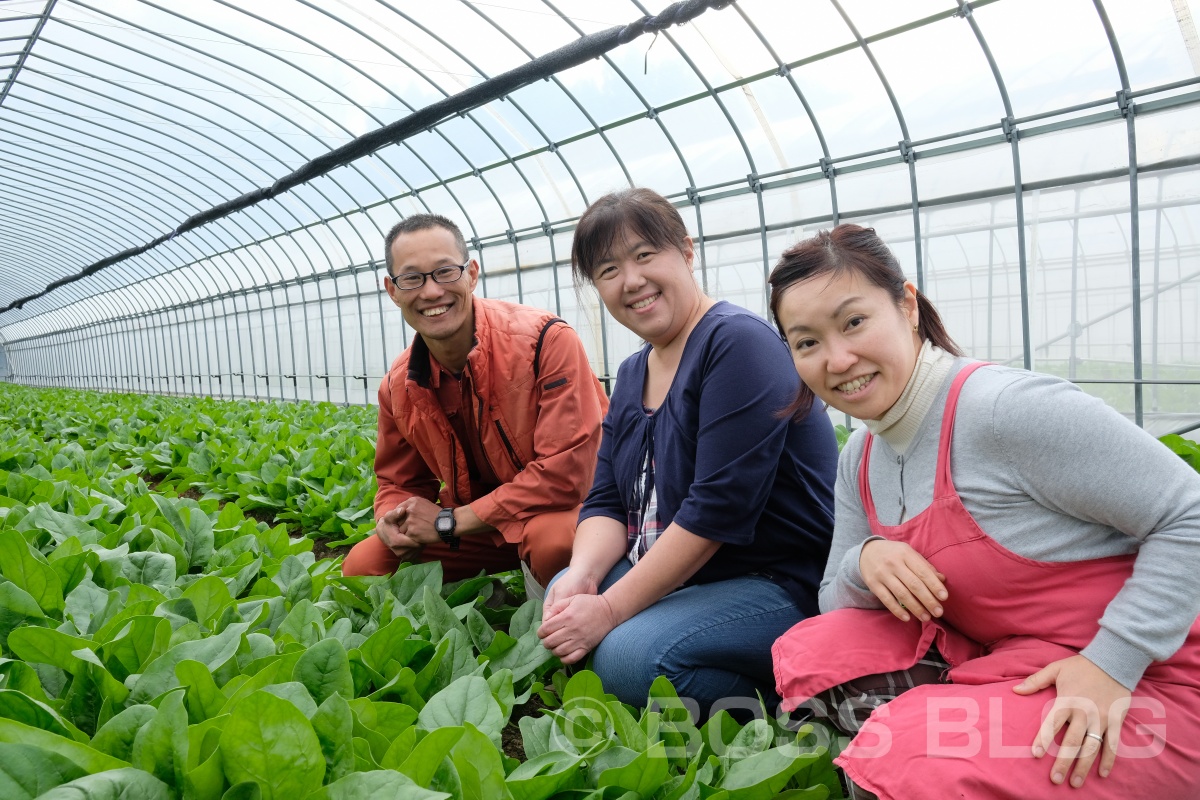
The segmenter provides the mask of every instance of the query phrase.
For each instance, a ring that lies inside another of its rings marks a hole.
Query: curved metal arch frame
[[[1140,233],[1139,195],[1135,116],[1136,109],[1130,96],[1131,88],[1121,48],[1106,11],[1102,0],[1093,0],[1095,8],[1102,24],[1113,56],[1122,87],[1116,94],[1117,103],[1126,121],[1128,149],[1130,200],[1130,239],[1131,273],[1133,357],[1135,420],[1140,427],[1143,423],[1144,413],[1142,383],[1143,375],[1142,352]]]
[[[231,35],[227,32],[221,31],[198,21],[157,5],[149,0],[142,0],[148,5],[170,15],[174,16],[211,31],[228,39],[256,50],[265,55],[276,59],[316,82],[322,85],[371,118],[380,123],[377,117],[336,88],[302,68],[264,48]],[[314,112],[319,117],[324,117],[335,127],[339,128],[349,137],[353,137],[350,131],[306,100],[298,95],[282,86],[259,75],[255,77]],[[171,37],[155,34],[175,45],[190,50],[208,58],[236,69],[237,65],[205,52],[198,48],[179,42]],[[384,192],[361,170],[356,169],[360,177],[378,193],[381,198],[387,199],[388,195]],[[469,221],[470,216],[466,209],[443,180],[439,182],[455,200],[465,216]],[[402,185],[412,188],[404,178],[385,160],[380,159]],[[424,165],[431,175],[437,175],[437,171],[432,169],[421,155],[406,145],[407,149]],[[271,22],[266,23],[300,39],[306,40],[295,32],[283,28]],[[261,19],[240,9],[235,9],[257,19]],[[466,164],[471,161],[460,154]],[[272,108],[272,112],[282,117],[277,110]],[[347,192],[347,196],[353,201],[353,195]],[[81,5],[81,0],[73,0]]]
[[[1133,131],[1132,113],[1126,115],[1130,129],[1130,137],[1131,151],[1130,168],[1131,198],[1133,201],[1131,204],[1133,218],[1136,222],[1138,205],[1137,200],[1137,175],[1136,152],[1134,148]],[[1105,25],[1110,38],[1110,44],[1114,47],[1114,51],[1117,59],[1120,59],[1119,49],[1116,49],[1116,40],[1112,33],[1111,28],[1105,20]],[[1128,90],[1128,83],[1127,79],[1124,75],[1122,70],[1123,89],[1125,96],[1124,103],[1119,96],[1118,102],[1123,104],[1128,101],[1131,94]],[[1014,190],[1017,198],[1018,206],[1021,202],[1022,190],[1022,185],[1018,177],[1014,182]],[[989,55],[989,62],[993,67],[994,73],[1001,86],[1001,90],[1003,95],[1003,87],[998,70],[995,70],[994,64]],[[917,233],[916,237],[918,252],[920,252],[921,244],[921,237],[919,223],[916,228]],[[918,209],[921,205],[916,197],[914,192],[913,205],[914,215],[919,214]],[[1018,149],[1015,141],[1018,137],[1014,136],[1012,139],[1013,144],[1014,158],[1017,158]],[[1140,281],[1134,281],[1134,292],[1140,292]],[[1103,16],[1103,7],[1099,0],[1096,0],[1097,9]],[[1029,298],[1027,292],[1022,292],[1022,302],[1027,303]],[[1131,251],[1135,254],[1139,252],[1139,248],[1131,242]],[[981,45],[986,49],[986,42],[983,40],[982,35],[977,33]],[[1019,235],[1023,235],[1023,223],[1018,222],[1018,231]],[[1131,232],[1133,237],[1138,237],[1138,232],[1136,224]],[[1080,104],[1084,107],[1102,104],[1103,101],[1094,103]],[[1134,306],[1136,315],[1138,312],[1139,304],[1135,302]],[[965,5],[969,11],[971,4],[961,3],[960,6]],[[1140,327],[1140,325],[1135,325],[1135,337]],[[1024,258],[1024,247],[1021,247],[1021,257]],[[1006,113],[1006,117],[1011,120],[1011,113]],[[1028,336],[1027,334],[1024,341],[1028,342]],[[963,135],[962,131],[955,135]],[[1006,112],[1010,112],[1010,109],[1006,108]],[[1139,267],[1135,263],[1135,270]],[[1029,119],[1017,121],[1024,122]],[[1029,316],[1026,314],[1026,321]],[[1137,259],[1137,254],[1133,257]],[[835,205],[835,214],[837,213]],[[1140,360],[1140,352],[1138,356]]]
[[[174,364],[177,379],[183,382],[185,379],[177,373],[185,372],[182,366],[183,357],[182,348],[180,346],[178,354],[178,361]],[[194,284],[192,288],[195,291],[202,291],[200,284]],[[220,230],[220,226],[217,226],[212,229],[211,234],[216,234]],[[204,169],[188,159],[184,159],[184,160],[201,169]],[[235,220],[231,223],[239,228],[241,226]],[[265,271],[262,271],[264,282],[267,280]],[[168,268],[166,271],[167,274],[174,274],[174,272]],[[138,139],[141,137],[130,137],[133,138]],[[159,159],[151,159],[158,161],[162,161]],[[265,340],[264,342],[264,350],[265,348]],[[117,144],[115,141],[113,144]]]
[[[996,82],[1004,108],[1005,115],[1002,119],[1002,129],[1010,144],[1012,154],[1014,181],[1014,196],[1016,207],[1016,226],[1018,241],[1018,264],[1021,287],[1021,304],[1023,365],[1025,369],[1032,369],[1032,342],[1028,288],[1028,260],[1025,239],[1024,204],[1024,190],[1022,184],[1019,142],[1019,132],[1014,121],[1014,115],[1006,84],[984,35],[972,12],[972,4],[966,0],[957,0],[960,15],[966,20],[978,42]]]
[[[226,129],[227,132],[235,134],[235,138],[242,140],[254,147],[256,147],[269,157],[274,158],[276,157],[268,151],[264,150],[256,144],[246,137],[240,136],[234,131]],[[298,217],[285,206],[281,204],[284,212],[294,220],[301,230],[305,230],[309,236],[312,236],[311,230],[307,230],[306,226],[302,225]],[[194,115],[194,113],[177,104],[166,101],[159,98],[153,98],[158,102],[160,102],[169,107],[177,109],[190,115]],[[296,377],[297,369],[296,371],[294,362],[292,372],[290,375],[284,375],[283,379],[290,377],[293,381],[294,399],[298,399],[298,391]],[[296,199],[313,214],[314,217],[320,218],[321,215],[307,203],[303,196],[297,196]],[[307,260],[311,268],[310,274],[314,274],[318,272],[316,265],[312,263],[312,259],[308,255],[307,250],[302,250],[305,256],[305,260]],[[291,262],[298,276],[302,275],[301,271],[292,258],[285,252],[286,259]],[[287,311],[289,315],[289,330],[295,330],[290,317],[291,311],[291,305],[287,304]],[[278,221],[272,217],[269,211],[263,209],[264,213],[269,217],[274,224],[280,227]],[[213,137],[205,136],[202,138],[206,138],[222,147],[228,147],[223,143],[217,142]],[[144,96],[149,96],[144,93],[137,90],[132,90],[125,86],[125,91],[129,91]],[[265,132],[270,134],[278,141],[285,144],[278,136],[265,129],[261,129]],[[230,111],[232,113],[250,123],[250,121],[236,112]],[[335,206],[329,198],[325,197],[326,202],[330,203],[331,207]],[[317,192],[323,196],[323,192],[320,191],[319,187],[315,187]],[[186,92],[191,96],[196,97],[195,92]],[[148,113],[154,115],[154,112],[151,112],[145,109],[140,109]],[[314,237],[314,242],[319,248],[320,246],[319,241],[318,243]],[[231,171],[238,172],[235,168],[230,167]],[[287,292],[286,287],[284,289],[285,297],[286,299]],[[291,352],[294,360],[294,348]],[[275,313],[273,303],[273,314]],[[216,377],[220,379],[219,373]],[[282,387],[281,389],[281,400],[282,398]],[[75,48],[67,48],[73,50]],[[306,331],[308,326],[306,324]],[[112,98],[115,102],[115,98]],[[300,151],[294,151],[298,153]],[[378,231],[378,226],[376,226],[376,227]],[[266,230],[264,227],[264,233]],[[277,339],[278,337],[278,331],[277,333]],[[269,378],[267,378],[267,379],[269,383]],[[310,372],[311,374],[311,367]],[[211,383],[211,376],[210,381]]]
[[[307,107],[318,116],[327,118],[335,127],[341,127],[341,126],[322,112],[321,112],[313,105],[294,93],[277,84],[270,81],[266,81],[269,85],[298,102]],[[455,194],[452,188],[450,188],[447,182],[439,179],[437,183],[443,186],[451,197],[459,207],[467,219],[469,224],[473,225],[470,216],[465,207]],[[355,170],[365,182],[377,191],[384,199],[383,201],[389,204],[393,203],[397,198],[390,198],[381,191],[368,176],[359,169],[355,167]],[[417,198],[417,192],[399,175],[392,166],[385,161],[389,169],[403,185],[408,186],[409,190],[408,195]],[[168,37],[161,37],[177,46],[184,47],[199,53],[204,56],[212,58],[211,54],[204,53],[198,49],[177,41]],[[436,171],[431,168],[419,153],[413,150],[409,147],[410,152],[424,165],[431,175],[437,175]],[[216,31],[209,26],[205,26],[201,23],[198,23],[194,20],[164,9],[160,9],[167,13],[201,26],[220,34],[220,31]],[[269,55],[274,55],[250,43],[239,40],[235,37],[229,37],[227,33],[226,36],[247,46],[257,49]],[[501,208],[503,208],[498,196],[489,184],[485,180],[484,183],[497,201]],[[339,343],[343,345],[342,363],[345,364],[344,346],[345,338],[343,329],[339,338]],[[327,86],[332,91],[338,91],[313,76],[305,70],[300,70],[297,68],[299,72],[304,72],[309,77],[317,80]],[[278,111],[261,103],[256,103],[271,111],[271,113],[275,114],[285,119]],[[325,356],[325,363],[328,364],[328,354],[324,349],[327,343],[322,339],[323,352]],[[349,102],[359,108],[365,113],[374,118],[372,114],[371,116],[366,110],[354,103],[349,98],[345,98]],[[237,66],[221,59],[214,59],[233,67]],[[279,59],[282,61],[295,69],[295,65],[292,64],[285,59]],[[328,390],[328,383],[329,379],[327,374],[326,376],[317,376],[320,377],[324,377],[327,389]],[[345,385],[345,378],[343,378],[343,391],[348,393],[348,390]],[[322,302],[321,308],[322,316],[322,322],[324,322],[323,313],[324,315],[324,306]],[[460,154],[460,157],[463,157],[465,163],[470,164],[470,161]],[[474,174],[479,174],[478,168],[473,168]],[[140,28],[147,33],[154,33],[143,28]],[[193,71],[189,70],[185,70],[192,74],[197,74]],[[343,128],[341,129],[349,135],[349,132]],[[337,206],[331,203],[332,208],[337,208]],[[356,228],[355,233],[361,237]],[[369,249],[364,240],[363,245]],[[86,6],[95,12],[96,9]],[[337,301],[340,306],[340,295]],[[339,315],[339,326],[341,320],[340,313]],[[351,198],[351,196],[347,191],[347,196]],[[140,26],[130,26],[137,28]],[[378,232],[382,235],[382,230]],[[86,5],[82,3],[78,3],[81,5]],[[199,77],[205,77],[203,76],[196,75]],[[318,293],[319,291],[319,283],[318,285]],[[328,392],[327,390],[327,400],[328,398]],[[425,205],[422,200],[422,205]],[[319,217],[321,215],[315,215]],[[326,371],[328,374],[328,369]]]

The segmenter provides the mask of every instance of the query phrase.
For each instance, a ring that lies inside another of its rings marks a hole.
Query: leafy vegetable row
[[[327,403],[231,402],[210,399],[106,394],[68,390],[37,390],[5,384],[0,399],[0,424],[15,433],[0,449],[0,468],[29,470],[36,462],[47,470],[70,469],[91,479],[117,468],[152,479],[159,491],[181,493],[191,489],[201,497],[236,502],[244,511],[260,510],[313,536],[362,538],[373,528],[375,409],[360,407],[340,408]]]
[[[0,798],[376,798],[655,798],[659,800],[841,796],[828,752],[809,728],[796,733],[767,718],[741,727],[723,711],[697,730],[664,679],[654,686],[645,712],[618,703],[588,671],[568,678],[535,636],[541,604],[522,602],[520,575],[486,576],[443,586],[439,564],[407,566],[389,578],[344,578],[336,560],[315,560],[311,540],[245,515],[266,506],[243,491],[240,474],[256,480],[257,492],[321,485],[335,491],[349,473],[338,459],[353,451],[368,470],[371,456],[355,449],[366,437],[335,409],[104,396],[0,387]],[[525,762],[505,754],[501,741],[515,711],[536,697],[549,711],[519,720]],[[289,493],[276,517],[304,525],[291,509],[301,492]],[[204,490],[199,500],[175,495],[189,489]],[[146,477],[163,478],[152,491]]]

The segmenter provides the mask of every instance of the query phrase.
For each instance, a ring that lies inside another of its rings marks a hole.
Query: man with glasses
[[[410,346],[393,364],[379,391],[379,428],[375,466],[379,486],[375,502],[376,534],[352,548],[343,565],[344,575],[389,575],[403,562],[440,560],[447,581],[522,567],[542,586],[569,563],[579,508],[592,483],[607,399],[576,333],[553,314],[530,307],[474,296],[480,265],[469,257],[461,231],[452,221],[440,215],[422,214],[403,219],[385,237],[386,291],[415,334]]]

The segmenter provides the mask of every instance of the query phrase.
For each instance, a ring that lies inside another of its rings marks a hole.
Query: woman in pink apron
[[[834,703],[824,714],[854,738],[836,761],[859,790],[890,800],[930,797],[1034,799],[1072,796],[1069,786],[1092,798],[1200,798],[1200,475],[1121,415],[1057,378],[965,360],[945,331],[931,303],[905,280],[896,259],[871,229],[842,224],[786,251],[771,276],[771,308],[806,386],[792,411],[803,413],[816,398],[865,422],[842,451],[837,482],[834,542],[820,592],[821,615],[798,623],[772,648],[779,692],[787,708]],[[873,709],[864,724],[854,707]]]

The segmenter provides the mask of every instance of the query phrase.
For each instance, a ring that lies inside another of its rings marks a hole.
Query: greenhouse
[[[1200,471],[1200,0],[502,0],[0,0],[0,798],[280,798],[848,798],[902,796],[853,766],[853,732],[777,705],[776,687],[764,685],[753,703],[697,714],[663,673],[631,703],[596,659],[560,653],[541,594],[565,561],[548,570],[457,487],[502,486],[556,469],[578,495],[560,506],[584,531],[596,462],[623,481],[606,436],[620,440],[618,371],[647,352],[668,353],[635,319],[642,306],[615,306],[585,247],[606,195],[641,186],[662,196],[684,224],[695,297],[745,309],[793,354],[771,379],[807,383],[846,453],[887,435],[874,425],[917,380],[906,372],[879,414],[856,415],[848,376],[833,390],[810,382],[794,333],[782,271],[794,246],[848,223],[870,229],[895,255],[910,297],[932,305],[965,358],[1050,376],[1104,424],[1025,408],[1031,435],[1069,440],[1087,466],[1074,478],[1120,496],[1088,469],[1118,470],[1164,503],[1192,496],[1126,449],[1091,451],[1092,443],[1158,440]],[[543,468],[521,425],[494,420],[509,463],[492,463],[484,420],[530,379],[525,361],[505,375],[508,391],[453,422],[449,473],[421,452],[427,495],[395,486],[383,463],[414,441],[400,406],[424,350],[441,376],[465,374],[442,359],[432,317],[411,307],[437,295],[476,303],[467,349],[524,325],[526,311],[499,304],[485,337],[480,300],[529,307],[538,379],[544,342],[577,337],[589,377],[542,381],[571,392],[569,432],[595,427],[585,461]],[[415,526],[418,500],[433,507],[432,545],[457,547],[477,522],[514,555],[508,567],[461,568],[394,547],[383,534],[391,489]],[[661,535],[680,527],[689,507],[663,489],[674,448],[660,432],[639,458],[630,530],[632,575],[660,532],[645,534],[643,515],[680,507]],[[459,227],[467,261],[412,261],[393,274],[404,240],[437,231],[443,216]],[[1101,509],[1073,515],[1151,543],[1157,567],[1195,557]],[[410,565],[360,573],[350,549],[381,541]],[[818,582],[833,529],[833,478],[809,500],[827,506]],[[1030,489],[1034,501],[1072,515],[1072,501]],[[638,412],[655,413],[652,364]],[[1133,554],[1135,548],[1071,550],[1094,558]],[[616,231],[600,260],[621,270]],[[914,599],[880,602],[907,621]],[[1183,636],[1140,672],[1171,660]],[[903,475],[898,525],[909,520]],[[758,357],[738,365],[752,385]],[[1189,515],[1155,506],[1156,520]],[[1019,466],[1021,449],[996,445]]]

